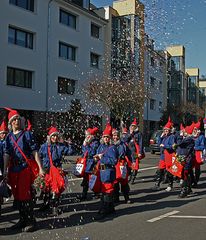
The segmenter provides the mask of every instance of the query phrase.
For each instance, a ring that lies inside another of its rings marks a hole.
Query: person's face
[[[113,134],[113,141],[116,142],[120,139],[119,138],[118,134],[114,133],[116,134]]]
[[[58,141],[58,136],[59,135],[55,134],[53,135],[52,135],[50,139],[51,139],[51,143],[57,143]]]
[[[137,129],[137,126],[135,125],[131,125],[130,129],[133,131]]]
[[[6,136],[6,133],[4,132],[2,133],[0,133],[0,140],[4,140]]]
[[[169,129],[164,129],[164,134],[167,135],[169,134]]]
[[[110,141],[110,137],[106,135],[104,137],[103,135],[103,140],[105,144],[108,144]]]
[[[13,130],[19,130],[20,128],[20,124],[21,124],[20,120],[20,116],[16,116],[16,117],[12,119],[11,124]]]

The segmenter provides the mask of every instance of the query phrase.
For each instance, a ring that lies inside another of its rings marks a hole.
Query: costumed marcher
[[[167,186],[166,191],[171,191],[173,186],[173,175],[169,172],[166,170],[171,166],[172,162],[172,158],[174,154],[174,151],[173,146],[175,142],[174,140],[174,136],[171,132],[171,131],[173,124],[169,117],[167,124],[166,122],[166,124],[163,129],[163,133],[161,135],[158,140],[158,143],[160,147],[160,153],[159,168],[157,174],[155,186],[151,189],[156,190],[160,190],[160,185],[164,178],[165,173],[167,178],[168,184],[168,188]]]
[[[131,181],[132,184],[134,184],[139,168],[139,161],[145,157],[145,155],[143,145],[143,139],[142,134],[139,130],[138,122],[137,122],[136,118],[135,118],[130,127],[128,136],[127,137],[127,141],[129,148],[131,152],[132,160],[132,172],[130,176],[129,181]]]
[[[117,162],[118,154],[117,149],[115,145],[111,143],[112,132],[112,128],[110,124],[108,122],[105,129],[103,132],[102,139],[100,140],[100,144],[97,150],[97,155],[93,156],[96,161],[100,161],[100,170],[101,190],[102,194],[101,201],[101,205],[98,213],[100,214],[100,218],[102,218],[114,212],[115,211],[114,204],[114,196],[113,198],[114,190],[114,182],[116,177],[116,173],[115,166]]]
[[[12,193],[16,202],[18,202],[18,208],[20,216],[20,220],[13,226],[10,228],[15,229],[22,229],[27,232],[34,231],[36,226],[36,221],[34,215],[32,197],[32,185],[36,176],[34,173],[34,169],[36,174],[43,175],[44,173],[38,153],[36,144],[33,137],[32,132],[23,130],[25,126],[21,126],[21,121],[20,114],[15,110],[9,108],[5,108],[9,111],[8,118],[8,122],[10,131],[6,138],[5,143],[4,166],[4,177],[8,182],[11,187]]]
[[[177,161],[181,161],[182,166],[183,164],[182,176],[183,182],[181,186],[181,191],[179,195],[180,198],[184,198],[187,197],[188,194],[192,193],[191,186],[191,180],[190,175],[192,170],[194,157],[194,149],[195,143],[192,135],[194,126],[192,125],[188,126],[187,126],[183,132],[179,135],[177,139],[176,150],[176,158],[180,160]]]
[[[86,167],[85,172],[81,186],[83,187],[83,191],[81,196],[80,199],[81,200],[83,201],[87,199],[87,194],[89,186],[89,176],[93,171],[95,164],[96,166],[96,161],[92,158],[96,155],[99,144],[99,142],[96,137],[96,133],[98,132],[98,128],[94,127],[96,128],[88,128],[85,132],[85,138],[82,147],[82,157],[86,157]],[[97,193],[96,196],[98,196]]]
[[[194,123],[194,127],[193,134],[192,134],[194,138],[195,144],[194,148],[195,152],[194,165],[195,175],[192,169],[191,174],[191,183],[193,188],[197,187],[198,182],[200,177],[201,171],[201,164],[203,164],[202,157],[203,150],[205,149],[205,138],[203,134],[202,135],[200,129],[201,123],[199,120],[197,123]]]
[[[5,139],[8,133],[8,129],[7,124],[5,120],[3,120],[0,127],[0,183],[3,179],[4,163],[3,154],[4,156],[5,143]],[[3,197],[0,196],[0,216],[1,214],[1,206],[3,203]]]
[[[117,147],[118,155],[118,163],[120,163],[116,165],[116,169],[117,167],[120,169],[118,169],[120,176],[117,177],[117,168],[116,171],[116,179],[114,185],[114,199],[115,203],[117,203],[121,200],[119,200],[119,194],[120,186],[121,184],[121,191],[123,194],[125,201],[125,203],[131,203],[131,202],[129,198],[129,194],[130,188],[128,182],[128,169],[132,162],[131,153],[128,147],[124,142],[120,140],[120,133],[118,130],[114,129],[112,130],[113,142],[116,147]]]
[[[68,146],[64,144],[59,142],[59,136],[60,132],[56,127],[52,126],[48,129],[48,134],[47,141],[41,145],[39,152],[45,174],[45,180],[46,186],[44,190],[43,205],[40,209],[40,211],[51,210],[51,215],[59,215],[59,207],[58,209],[60,197],[65,188],[64,176],[64,172],[62,168],[62,157],[65,156],[72,155],[74,152],[72,144]],[[56,172],[54,174],[51,170]],[[50,178],[55,175],[52,179]]]

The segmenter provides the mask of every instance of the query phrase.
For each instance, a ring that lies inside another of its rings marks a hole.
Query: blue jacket
[[[29,131],[24,131],[22,130],[18,135],[14,135],[13,131],[12,133],[11,131],[7,136],[5,140],[5,153],[9,155],[11,160],[11,166],[12,164],[11,171],[18,172],[25,168],[27,166],[26,162],[24,158],[18,149],[13,142],[11,137],[15,138],[14,139],[17,143],[20,148],[26,156],[28,159],[32,159],[34,160],[32,152],[35,151],[37,151],[37,145],[31,132]]]
[[[71,155],[75,152],[74,151],[71,145],[66,146],[66,145],[62,143],[58,143],[56,144],[51,144],[49,147],[49,148],[51,152],[52,159],[54,166],[59,167],[61,167],[62,163],[62,157],[65,156]],[[48,152],[48,144],[47,142],[42,145],[41,146],[39,152],[41,160],[42,158],[43,167],[45,168],[49,168],[50,166],[50,162]]]
[[[134,131],[133,133],[128,135],[128,145],[130,149],[132,156],[132,161],[135,162],[136,160],[136,149],[134,141],[139,145],[139,154],[144,154],[143,141],[142,134],[138,131]]]
[[[93,139],[91,143],[87,145],[86,146],[82,145],[82,158],[87,152],[87,160],[85,172],[87,173],[91,173],[96,162],[94,161],[93,156],[96,155],[99,144],[99,141],[95,139]]]
[[[205,139],[204,135],[199,135],[198,137],[194,138],[195,144],[194,149],[198,151],[203,151],[205,148]]]
[[[3,155],[4,155],[5,144],[5,140],[0,140],[0,168],[2,173],[3,173],[4,163]]]
[[[103,155],[100,160],[100,166],[102,165],[103,167],[100,171],[100,177],[102,182],[105,183],[112,183],[116,178],[116,173],[115,166],[117,162],[118,158],[118,153],[117,149],[115,145],[112,145],[100,144],[97,150],[97,154],[103,154]]]
[[[131,162],[132,162],[132,158],[130,149],[128,147],[123,141],[120,141],[116,144],[115,145],[117,148],[118,155],[118,159],[122,159],[121,160],[125,159],[125,157],[126,155]]]

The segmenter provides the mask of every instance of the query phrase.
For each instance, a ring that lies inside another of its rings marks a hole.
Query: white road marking
[[[151,223],[162,219],[170,216],[176,214],[180,212],[178,211],[172,211],[163,215],[161,215],[158,217],[152,218],[154,219],[147,220],[147,222],[151,222]]]
[[[188,216],[178,215],[176,216],[170,216],[168,217],[175,218],[188,218],[201,219],[206,219],[206,216]]]
[[[151,167],[143,168],[139,169],[139,172],[144,171],[155,169],[159,168],[157,166],[155,167]]]
[[[157,166],[155,167],[150,167],[139,169],[139,172],[150,170],[159,168]],[[72,179],[68,179],[68,182],[79,181],[84,179],[82,178],[76,178]]]

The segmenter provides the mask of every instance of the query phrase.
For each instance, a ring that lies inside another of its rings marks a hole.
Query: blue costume
[[[87,157],[86,169],[85,172],[88,173],[92,173],[93,168],[95,164],[94,158],[93,160],[94,155],[96,155],[99,144],[99,141],[95,139],[93,139],[92,142],[84,146],[83,144],[82,147],[82,158],[85,154]]]
[[[15,172],[19,172],[27,167],[27,164],[24,158],[12,140],[12,137],[18,144],[18,145],[28,159],[30,159],[34,160],[32,153],[33,151],[37,151],[37,145],[31,132],[29,131],[25,131],[21,130],[16,136],[13,132],[10,132],[7,136],[5,140],[5,153],[9,155],[11,159],[11,164],[10,171]]]
[[[62,165],[62,157],[74,154],[74,151],[72,145],[70,145],[66,146],[65,144],[61,143],[57,143],[55,144],[50,144],[49,146],[49,150],[50,148],[53,163],[55,167],[61,167]],[[49,168],[50,166],[50,162],[48,152],[48,143],[44,143],[40,148],[39,153],[42,160],[43,166],[45,168]]]

